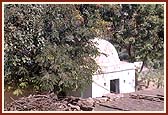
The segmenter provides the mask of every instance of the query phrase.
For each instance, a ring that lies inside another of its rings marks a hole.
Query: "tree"
[[[74,90],[83,88],[91,83],[93,73],[96,71],[98,66],[92,57],[93,57],[99,54],[98,50],[91,41],[90,39],[94,39],[95,35],[91,27],[86,27],[85,23],[83,22],[83,18],[75,7],[74,5],[46,5],[34,4],[26,5],[17,4],[15,5],[5,5],[5,70],[5,84],[10,85],[16,86],[16,88],[20,87],[32,86],[39,90],[59,90],[54,87],[55,86],[59,87],[61,91],[62,90],[69,89]]]
[[[164,65],[159,62],[163,61],[164,51],[163,53],[164,47],[164,5],[162,4],[103,4],[99,5],[80,5],[80,6],[82,10],[80,10],[82,14],[86,17],[90,17],[97,15],[99,15],[99,18],[97,18],[99,24],[94,25],[99,27],[101,24],[100,21],[101,19],[104,23],[103,31],[99,28],[99,32],[103,38],[108,40],[113,44],[115,45],[119,53],[121,52],[121,54],[125,58],[127,58],[127,61],[133,62],[136,61],[143,61],[146,66],[150,66],[154,67],[158,68]],[[156,63],[158,63],[158,66],[156,67]],[[87,16],[86,15],[86,14],[90,14]],[[90,16],[91,13],[93,15],[91,16]]]
[[[127,49],[125,50],[128,55],[129,59],[128,61],[134,62],[135,61],[143,61],[146,66],[150,66],[154,67],[154,64],[156,67],[156,63],[163,61],[164,51],[164,8],[162,4],[144,4],[140,5],[134,4],[122,4],[124,5],[120,5],[119,9],[115,12],[120,12],[120,14],[115,13],[115,14],[111,16],[114,26],[114,27],[118,26],[119,29],[115,28],[112,32],[111,42],[114,43],[112,42],[119,44],[119,49]],[[163,67],[163,65],[157,64],[159,65],[155,68]],[[116,20],[113,18],[117,17]],[[117,21],[117,18],[121,18],[119,19]],[[120,25],[116,25],[116,24],[120,24]],[[114,11],[115,10],[111,11],[114,12]]]
[[[43,26],[41,14],[42,16],[44,11],[41,7],[41,5],[25,5],[19,4],[21,5],[15,4],[11,4],[13,5],[8,4],[10,5],[5,5],[4,12],[4,42],[5,46],[4,51],[5,55],[4,56],[5,62],[4,60],[5,69],[4,67],[5,77],[5,85],[14,86],[14,88],[22,87],[24,88],[32,83],[35,75],[39,74],[39,67],[34,58],[36,55],[40,54],[43,44],[44,37],[41,35]],[[15,91],[22,92],[18,90],[17,90]]]

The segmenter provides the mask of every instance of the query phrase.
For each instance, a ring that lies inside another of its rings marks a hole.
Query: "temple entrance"
[[[119,93],[120,92],[119,89],[119,79],[114,79],[116,80],[110,80],[110,92],[113,93]]]

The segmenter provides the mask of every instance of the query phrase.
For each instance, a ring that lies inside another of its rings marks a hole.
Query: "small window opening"
[[[106,86],[106,83],[104,83],[104,86]]]
[[[125,83],[125,79],[123,82]]]

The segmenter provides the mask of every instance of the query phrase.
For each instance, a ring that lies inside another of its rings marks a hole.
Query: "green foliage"
[[[90,21],[94,21],[94,25],[88,24],[90,25],[96,30],[99,32],[99,36],[103,37],[103,38],[108,40],[114,45],[115,45],[119,53],[123,54],[128,56],[126,60],[131,62],[138,61],[143,61],[146,66],[153,66],[157,64],[155,63],[161,63],[154,67],[158,68],[163,67],[164,47],[164,5],[162,4],[105,4],[101,5],[97,4],[98,5],[79,5],[80,7],[79,9],[86,21],[87,19],[89,24]],[[96,17],[96,19],[92,19],[90,20],[91,17]],[[102,30],[99,28],[95,28],[101,26]]]
[[[63,88],[72,90],[81,89],[90,84],[92,79],[91,77],[96,70],[98,66],[92,58],[98,55],[98,51],[90,39],[93,39],[95,35],[92,28],[88,27],[84,24],[83,19],[79,12],[74,5],[41,5],[39,4],[35,5],[31,4],[29,5],[23,4],[17,5],[5,5],[5,70],[5,85],[12,85],[19,89],[15,91],[15,94],[19,94],[21,88],[26,88],[32,86],[37,90],[48,90],[53,91],[55,85],[59,87],[64,84]]]
[[[14,5],[5,5],[4,16],[4,35],[5,45],[4,43],[5,48],[4,50],[5,56],[4,54],[5,64],[5,84],[7,84],[18,87],[21,82],[31,82],[30,80],[33,75],[37,72],[35,68],[36,68],[36,64],[34,62],[34,56],[39,54],[42,44],[41,42],[43,38],[40,34],[43,31],[39,29],[43,27],[42,20],[41,22],[42,17],[41,16],[43,12],[41,8],[40,10],[40,5],[17,5],[12,4]]]
[[[95,37],[101,37],[109,41],[116,46],[117,50],[122,53],[123,49],[128,56],[127,60],[131,62],[138,61],[143,61],[145,65],[157,68],[163,67],[160,61],[163,61],[164,53],[163,54],[164,46],[163,47],[164,39],[164,9],[162,4],[88,4],[66,4],[62,5],[54,4],[10,4],[4,6],[4,35],[5,47],[4,51],[5,71],[5,85],[14,86],[19,89],[22,89],[32,87],[37,90],[54,90],[55,85],[59,87],[63,86],[62,90],[75,90],[84,88],[92,82],[91,77],[98,67],[93,58],[100,54],[97,49],[91,41]]]
[[[83,51],[79,51],[83,49],[82,48],[78,46],[75,46],[75,48],[77,48],[78,53],[74,53],[75,50],[71,47],[73,46],[62,46],[52,45],[50,44],[45,46],[42,54],[37,56],[36,59],[37,62],[43,67],[41,70],[41,76],[39,76],[39,83],[42,84],[42,89],[49,90],[49,89],[52,90],[54,89],[54,86],[49,84],[56,84],[60,87],[63,83],[65,89],[72,89],[74,90],[81,89],[91,83],[93,73],[94,73],[98,66],[97,65],[93,59],[89,58],[89,55]],[[47,84],[50,87],[46,87]],[[76,56],[73,55],[77,54],[76,55]]]
[[[164,55],[164,8],[162,4],[144,4],[140,5],[132,4],[123,4],[125,5],[120,5],[116,11],[120,13],[114,13],[114,10],[110,11],[114,14],[108,17],[109,19],[113,17],[113,20],[110,20],[110,22],[113,22],[111,33],[110,35],[111,39],[108,39],[113,43],[119,44],[118,45],[118,50],[119,52],[124,49],[126,49],[126,53],[128,54],[128,58],[130,62],[139,61],[143,61],[146,66],[152,66],[156,65],[156,63],[160,62],[156,68],[160,68],[162,66],[163,68],[163,64],[161,65]],[[114,17],[118,17],[118,19],[114,19]],[[110,10],[108,9],[104,9],[108,11]]]
[[[17,96],[22,94],[23,92],[22,93],[21,89],[17,89],[13,91],[13,95],[16,95]]]

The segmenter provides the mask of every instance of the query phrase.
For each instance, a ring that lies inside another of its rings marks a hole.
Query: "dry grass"
[[[144,89],[148,88],[150,89],[163,88],[164,86],[164,70],[162,69],[157,70],[155,69],[151,69],[148,71],[146,71],[139,74],[138,81],[138,85],[139,89]]]

